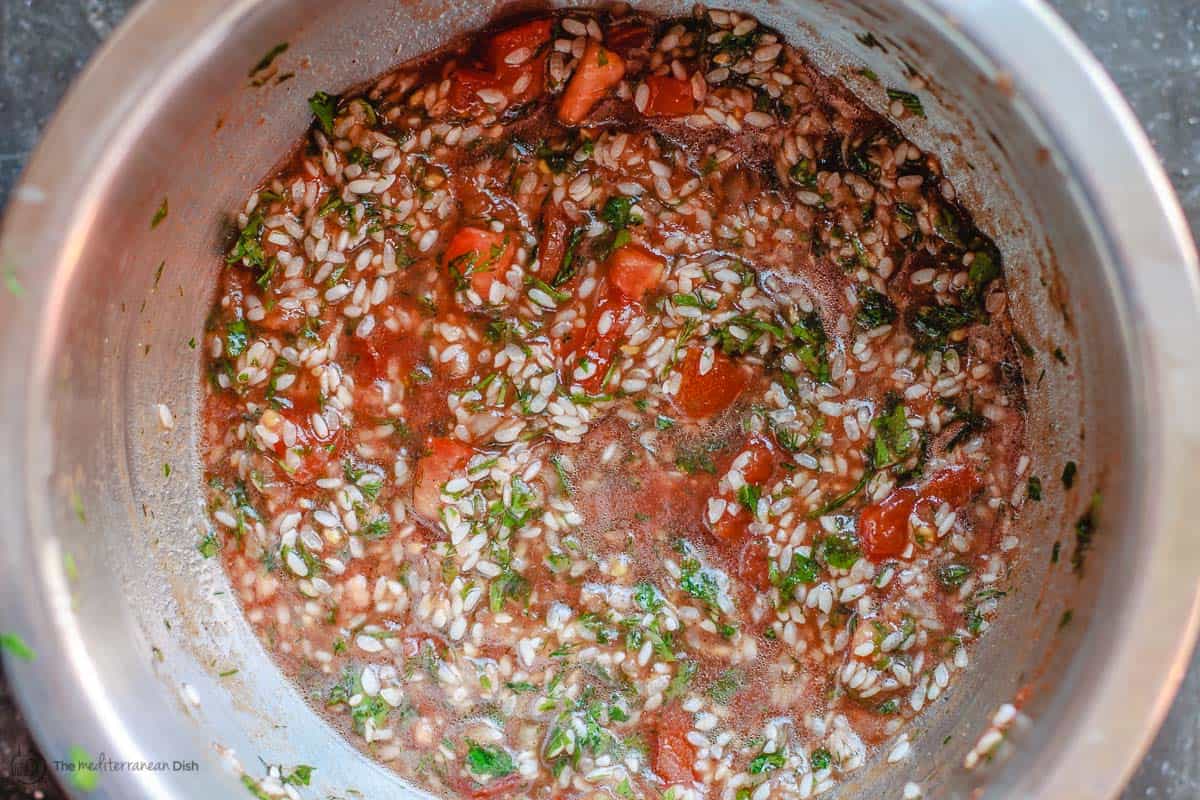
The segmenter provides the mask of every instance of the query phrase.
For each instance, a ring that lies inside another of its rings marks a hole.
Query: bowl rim
[[[1188,458],[1200,445],[1200,420],[1193,419],[1188,402],[1200,392],[1200,365],[1191,342],[1200,341],[1200,266],[1184,214],[1144,132],[1109,76],[1065,23],[1041,0],[900,0],[910,11],[957,32],[964,49],[977,55],[985,74],[1003,75],[1045,130],[1079,189],[1119,272],[1113,294],[1125,300],[1137,329],[1124,332],[1133,352],[1154,379],[1138,400],[1149,416],[1144,438],[1152,452],[1139,517],[1154,544],[1128,597],[1118,633],[1125,645],[1095,678],[1093,702],[1076,717],[1085,730],[1097,732],[1050,744],[1041,759],[1050,762],[1044,774],[1017,776],[1011,785],[1027,787],[1026,796],[1076,796],[1084,782],[1101,796],[1116,796],[1149,746],[1185,674],[1200,625],[1200,544],[1189,528],[1189,500],[1200,486],[1200,470]],[[141,744],[123,724],[77,638],[56,540],[46,511],[51,463],[36,447],[47,439],[37,393],[48,372],[46,365],[57,298],[72,270],[72,232],[87,224],[87,195],[105,182],[104,155],[140,124],[130,99],[167,95],[189,64],[204,57],[238,20],[269,0],[195,0],[186,4],[147,0],[133,10],[76,81],[48,127],[12,195],[0,232],[0,262],[24,295],[0,325],[0,360],[9,375],[35,375],[28,383],[8,381],[0,389],[0,435],[13,446],[0,449],[0,472],[15,478],[0,490],[4,572],[2,629],[22,632],[40,655],[34,667],[6,656],[7,678],[43,752],[66,752],[67,739],[112,742],[115,751],[137,755]],[[140,773],[120,776],[120,796],[189,797],[196,789],[196,776]],[[46,699],[65,696],[79,700],[69,731],[42,706]],[[1087,119],[1087,136],[1078,136],[1080,119]],[[1172,624],[1146,625],[1144,619],[1171,620]]]

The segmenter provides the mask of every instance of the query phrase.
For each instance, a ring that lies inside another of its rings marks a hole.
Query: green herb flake
[[[1065,465],[1061,476],[1061,480],[1064,488],[1069,490],[1073,488],[1076,480],[1078,469],[1076,462],[1072,461],[1068,461]]]
[[[468,770],[478,776],[504,777],[515,772],[515,766],[511,757],[506,751],[498,747],[491,747],[472,742],[468,742],[469,747],[466,756],[466,762]]]
[[[698,662],[689,660],[680,662],[676,672],[665,691],[665,696],[668,700],[680,697],[684,694],[699,670]]]
[[[786,758],[783,753],[775,752],[773,753],[762,753],[751,760],[748,768],[748,772],[753,775],[774,771],[783,767],[786,762]]]
[[[312,774],[316,768],[309,765],[302,764],[297,766],[281,778],[284,785],[303,786],[309,786]]]
[[[832,765],[832,754],[826,748],[820,748],[812,753],[810,759],[810,763],[813,770],[818,772],[822,770],[827,769]]]
[[[246,350],[249,339],[249,329],[245,319],[237,319],[227,324],[226,332],[225,353],[232,358],[237,358]]]
[[[1040,478],[1036,476],[1030,476],[1027,482],[1027,496],[1030,501],[1042,501],[1042,486]]]
[[[888,296],[870,287],[866,287],[859,291],[859,307],[855,320],[857,325],[864,330],[872,330],[890,324],[896,320],[898,314],[895,306]]]
[[[204,558],[211,558],[220,550],[220,544],[214,533],[210,531],[202,538],[196,548]]]
[[[962,585],[970,575],[972,571],[969,566],[961,564],[947,564],[938,568],[936,574],[937,582],[943,589],[950,590],[956,589]]]
[[[265,54],[261,58],[248,73],[248,77],[254,77],[257,73],[267,69],[274,61],[277,57],[288,50],[289,44],[286,42],[281,42],[273,47]]]
[[[821,550],[827,563],[833,568],[849,570],[862,556],[857,537],[849,531],[828,535],[823,541]]]
[[[644,611],[648,613],[653,613],[662,608],[665,603],[665,599],[656,586],[649,582],[644,581],[637,584],[634,590],[633,597],[636,604]]]
[[[164,196],[159,206],[153,215],[150,224],[150,228],[154,229],[168,216],[169,210],[168,198]]]
[[[1083,573],[1086,557],[1092,547],[1097,524],[1097,517],[1101,501],[1101,495],[1097,492],[1093,497],[1086,512],[1080,516],[1075,525],[1075,536],[1076,544],[1071,560],[1073,571],[1079,574]]]
[[[716,702],[720,704],[728,704],[744,684],[744,675],[736,669],[725,669],[708,689],[708,695]]]
[[[308,104],[312,112],[318,121],[323,131],[328,135],[333,135],[333,124],[339,97],[322,91],[318,91],[308,98]]]
[[[894,101],[899,101],[905,110],[912,114],[922,118],[927,117],[922,103],[919,97],[914,93],[894,88],[887,88],[886,93],[889,100]]]
[[[34,650],[28,646],[21,636],[17,634],[9,632],[10,633],[0,633],[0,650],[5,652],[14,657],[24,661],[31,662],[36,659],[36,654]]]

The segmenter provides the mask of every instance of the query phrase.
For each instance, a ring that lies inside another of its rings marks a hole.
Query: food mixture
[[[448,797],[801,799],[828,791],[876,756],[903,768],[910,721],[953,682],[1001,597],[1024,443],[1023,385],[996,246],[974,226],[936,160],[753,17],[701,8],[681,19],[580,11],[507,20],[422,61],[402,65],[354,96],[313,95],[310,135],[242,208],[205,340],[208,370],[204,447],[212,528],[200,551],[223,560],[250,622],[298,688],[360,747],[418,785]],[[891,88],[889,116],[918,124],[925,111],[917,93]]]

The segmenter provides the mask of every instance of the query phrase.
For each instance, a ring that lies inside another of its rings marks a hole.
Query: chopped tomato
[[[549,41],[553,23],[552,19],[537,19],[513,27],[493,35],[486,48],[486,58],[491,69],[498,72],[511,65],[506,60],[511,54],[523,49],[528,51],[527,57],[522,60],[522,64],[538,55],[538,51]]]
[[[696,106],[690,81],[669,75],[651,75],[644,80],[649,90],[649,97],[644,112],[648,116],[676,117],[688,115],[694,112]]]
[[[972,467],[961,465],[955,465],[944,469],[931,476],[922,489],[921,498],[945,502],[954,507],[962,506],[982,485],[979,477]]]
[[[759,541],[751,540],[744,545],[739,555],[736,570],[738,577],[752,588],[766,590],[770,585],[770,560],[765,546]]]
[[[749,526],[752,520],[750,514],[744,509],[739,507],[732,515],[727,513],[723,515],[713,524],[711,529],[714,536],[724,542],[736,542],[746,538],[749,534]]]
[[[560,205],[549,200],[543,207],[541,216],[542,222],[542,235],[539,245],[539,277],[546,282],[553,281],[561,269],[567,250],[571,233],[571,223]]]
[[[451,86],[449,96],[450,104],[455,110],[463,112],[481,108],[484,104],[477,92],[486,89],[500,89],[500,81],[494,74],[480,69],[466,67],[457,69],[451,75]]]
[[[429,453],[420,458],[416,466],[413,495],[413,506],[417,513],[429,520],[437,520],[441,505],[440,496],[442,487],[458,471],[465,467],[475,451],[469,446],[459,441],[446,438],[433,438],[430,443]]]
[[[865,555],[869,560],[876,561],[900,556],[906,549],[909,537],[908,520],[917,500],[917,493],[910,487],[904,487],[894,491],[883,500],[864,509],[859,519],[858,534],[861,546]]]
[[[578,365],[589,364],[596,368],[580,384],[588,393],[595,393],[603,390],[606,377],[621,339],[635,312],[635,304],[605,284],[600,291],[600,299],[592,313],[580,347],[576,351],[577,358],[567,362]]]
[[[674,403],[689,418],[698,419],[712,416],[731,406],[749,383],[748,375],[744,369],[719,351],[713,350],[713,362],[707,371],[701,372],[702,348],[693,347],[686,353],[681,366],[682,379]]]
[[[497,278],[502,279],[515,257],[516,246],[513,235],[469,226],[460,229],[450,241],[442,257],[443,265],[456,281],[469,280],[469,284],[483,301],[487,302],[492,284]]]
[[[640,301],[648,291],[658,286],[665,270],[665,261],[661,258],[643,247],[632,244],[628,244],[613,252],[607,261],[609,282],[626,297],[631,300]]]
[[[695,749],[686,736],[692,725],[687,713],[676,707],[667,711],[659,718],[654,738],[653,767],[655,773],[665,782],[670,785],[693,782],[694,778],[692,768],[695,758]]]
[[[558,111],[558,118],[563,124],[576,125],[585,119],[595,105],[621,81],[625,73],[625,66],[623,58],[594,40],[589,40],[578,65],[564,92]]]
[[[627,56],[631,51],[645,47],[650,43],[651,33],[649,27],[636,23],[632,24],[618,25],[608,30],[606,34],[606,46],[612,50],[623,56]]]
[[[895,490],[883,500],[864,509],[860,517],[858,534],[865,555],[873,561],[900,556],[906,549],[909,538],[909,518],[918,502],[929,501],[939,504],[945,502],[953,506],[962,506],[981,485],[978,475],[968,466],[957,465],[943,469],[931,476],[919,492],[911,487],[903,487]]]
[[[767,438],[762,436],[753,436],[748,442],[742,453],[749,453],[749,459],[741,469],[742,474],[746,483],[755,484],[763,484],[771,475],[774,470],[776,457],[775,448]],[[735,461],[739,460],[735,456]]]

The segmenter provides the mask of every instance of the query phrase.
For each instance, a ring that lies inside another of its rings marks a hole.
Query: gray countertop
[[[1193,231],[1200,234],[1200,3],[1195,0],[1049,0],[1103,62],[1130,101],[1154,143],[1182,201]],[[73,77],[133,4],[135,0],[0,0],[0,157],[0,206],[2,206],[38,136]],[[1200,656],[1198,652],[1178,697],[1150,752],[1124,794],[1124,799],[1191,800],[1200,797]],[[51,783],[25,780],[13,771],[34,748],[0,678],[0,798],[62,797]]]

